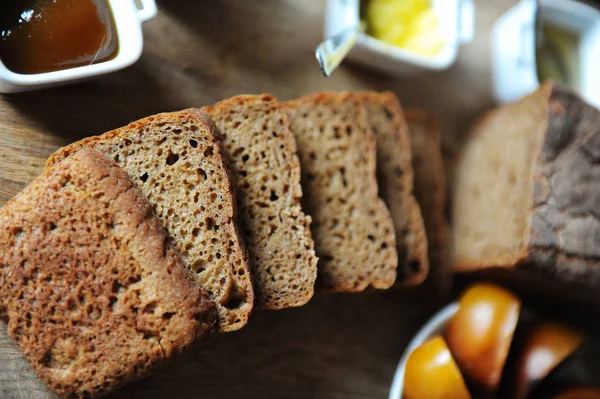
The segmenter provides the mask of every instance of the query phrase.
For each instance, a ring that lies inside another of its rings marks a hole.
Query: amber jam
[[[118,40],[113,15],[106,0],[11,0],[0,2],[0,60],[11,71],[22,74],[34,74],[55,71],[107,61],[114,58],[118,52]]]

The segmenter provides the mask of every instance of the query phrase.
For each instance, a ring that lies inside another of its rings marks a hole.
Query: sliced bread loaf
[[[450,290],[452,277],[449,262],[449,227],[445,212],[447,198],[445,169],[443,160],[438,126],[434,118],[423,111],[414,109],[405,111],[405,114],[411,143],[412,157],[412,163],[415,175],[414,193],[421,209],[427,235],[430,272],[427,278],[440,294],[445,294]]]
[[[375,135],[377,147],[377,175],[379,187],[379,194],[390,210],[395,227],[398,256],[398,277],[396,281],[397,285],[418,285],[426,278],[429,268],[429,263],[427,249],[427,239],[421,210],[413,194],[413,184],[414,176],[411,161],[411,146],[406,123],[402,109],[399,102],[393,93],[362,92],[358,95],[367,113],[368,121]]]
[[[2,318],[8,321],[8,331],[42,381],[63,398],[95,398],[145,374],[153,367],[164,362],[198,341],[202,341],[216,325],[216,308],[168,242],[166,232],[126,173],[101,154],[89,149],[84,149],[51,167],[0,210],[0,306],[3,310]]]
[[[389,211],[377,194],[375,138],[367,120],[367,115],[358,98],[350,93],[321,93],[284,104],[291,122],[291,129],[296,139],[302,168],[303,203],[305,211],[313,217],[312,230],[318,259],[318,284],[328,291],[347,292],[362,291],[369,287],[385,289],[393,285],[396,278],[398,260],[393,223]]]
[[[48,161],[48,165],[52,165],[82,147],[94,148],[106,155],[128,172],[136,185],[148,199],[156,214],[168,231],[185,264],[194,272],[217,304],[220,317],[220,330],[225,331],[237,330],[246,324],[253,305],[254,298],[250,273],[243,247],[234,224],[235,198],[219,140],[218,131],[206,113],[195,110],[187,110],[179,112],[155,115],[99,136],[88,138],[57,151]]]
[[[279,309],[302,305],[308,302],[314,292],[317,259],[314,252],[314,245],[310,231],[310,219],[301,210],[302,190],[300,184],[300,166],[296,151],[296,144],[286,115],[275,98],[269,95],[255,96],[236,96],[212,106],[203,108],[211,117],[221,132],[225,152],[230,162],[233,180],[236,188],[242,235],[247,246],[256,296],[256,306],[266,309]]]
[[[473,129],[458,159],[454,177],[452,209],[454,235],[455,269],[461,271],[495,268],[510,270],[539,270],[547,279],[575,283],[580,287],[596,288],[600,273],[600,111],[587,104],[577,96],[551,84],[545,84],[532,94],[513,104],[501,107],[487,114]],[[597,287],[594,295],[597,299]]]

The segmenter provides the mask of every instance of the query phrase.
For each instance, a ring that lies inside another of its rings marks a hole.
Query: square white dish
[[[67,84],[116,71],[131,65],[139,59],[143,48],[142,23],[155,17],[157,11],[155,0],[140,0],[141,8],[137,7],[134,0],[107,0],[112,12],[117,33],[119,50],[115,58],[104,62],[51,72],[35,74],[21,74],[10,71],[0,60],[0,93],[10,93],[27,91]]]
[[[473,38],[475,14],[475,8],[473,0],[432,0],[432,6],[440,18],[440,32],[446,41],[446,45],[436,54],[432,56],[424,56],[386,43],[363,32],[359,35],[357,42],[353,50],[348,54],[348,59],[360,64],[368,66],[394,74],[403,75],[428,70],[443,70],[454,64],[460,45],[470,42]],[[346,29],[360,24],[360,0],[327,0],[325,27],[325,38],[330,37]]]
[[[536,0],[522,0],[502,16],[493,26],[491,47],[492,51],[493,90],[496,100],[501,103],[512,102],[534,91],[541,85],[537,75],[535,35],[535,22],[537,7]],[[573,31],[580,37],[579,41],[580,67],[579,74],[581,81],[579,93],[587,101],[596,107],[600,107],[600,76],[597,71],[600,64],[600,11],[579,1],[569,0],[540,0],[542,18],[554,25]]]

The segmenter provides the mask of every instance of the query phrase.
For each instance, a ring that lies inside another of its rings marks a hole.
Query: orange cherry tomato
[[[521,301],[509,291],[491,284],[477,284],[465,291],[460,299],[458,312],[450,321],[446,334],[448,345],[458,365],[466,377],[479,385],[488,392],[493,392],[497,389],[511,344],[518,319],[521,306]]]
[[[581,345],[584,339],[581,334],[567,327],[553,323],[546,323],[538,326],[533,330],[527,339],[517,365],[515,384],[515,399],[525,399],[529,394],[532,388]]]
[[[462,376],[443,338],[441,337],[436,337],[419,346],[410,356],[406,365],[404,381],[403,394],[403,399],[469,399],[471,398]]]
[[[567,391],[558,395],[553,397],[553,399],[600,399],[600,389],[594,388],[576,388]]]

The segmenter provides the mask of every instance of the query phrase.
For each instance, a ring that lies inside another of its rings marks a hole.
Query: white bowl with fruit
[[[536,319],[527,321],[527,327],[516,330],[521,318],[521,300],[507,289],[490,284],[477,284],[466,290],[458,301],[450,304],[434,315],[412,340],[402,357],[396,371],[388,399],[430,399],[439,398],[468,399],[476,397],[510,397],[516,399],[540,398],[565,399],[600,399],[600,388],[574,385],[551,393],[544,391],[543,381],[584,344],[584,336],[573,328],[559,323]]]

